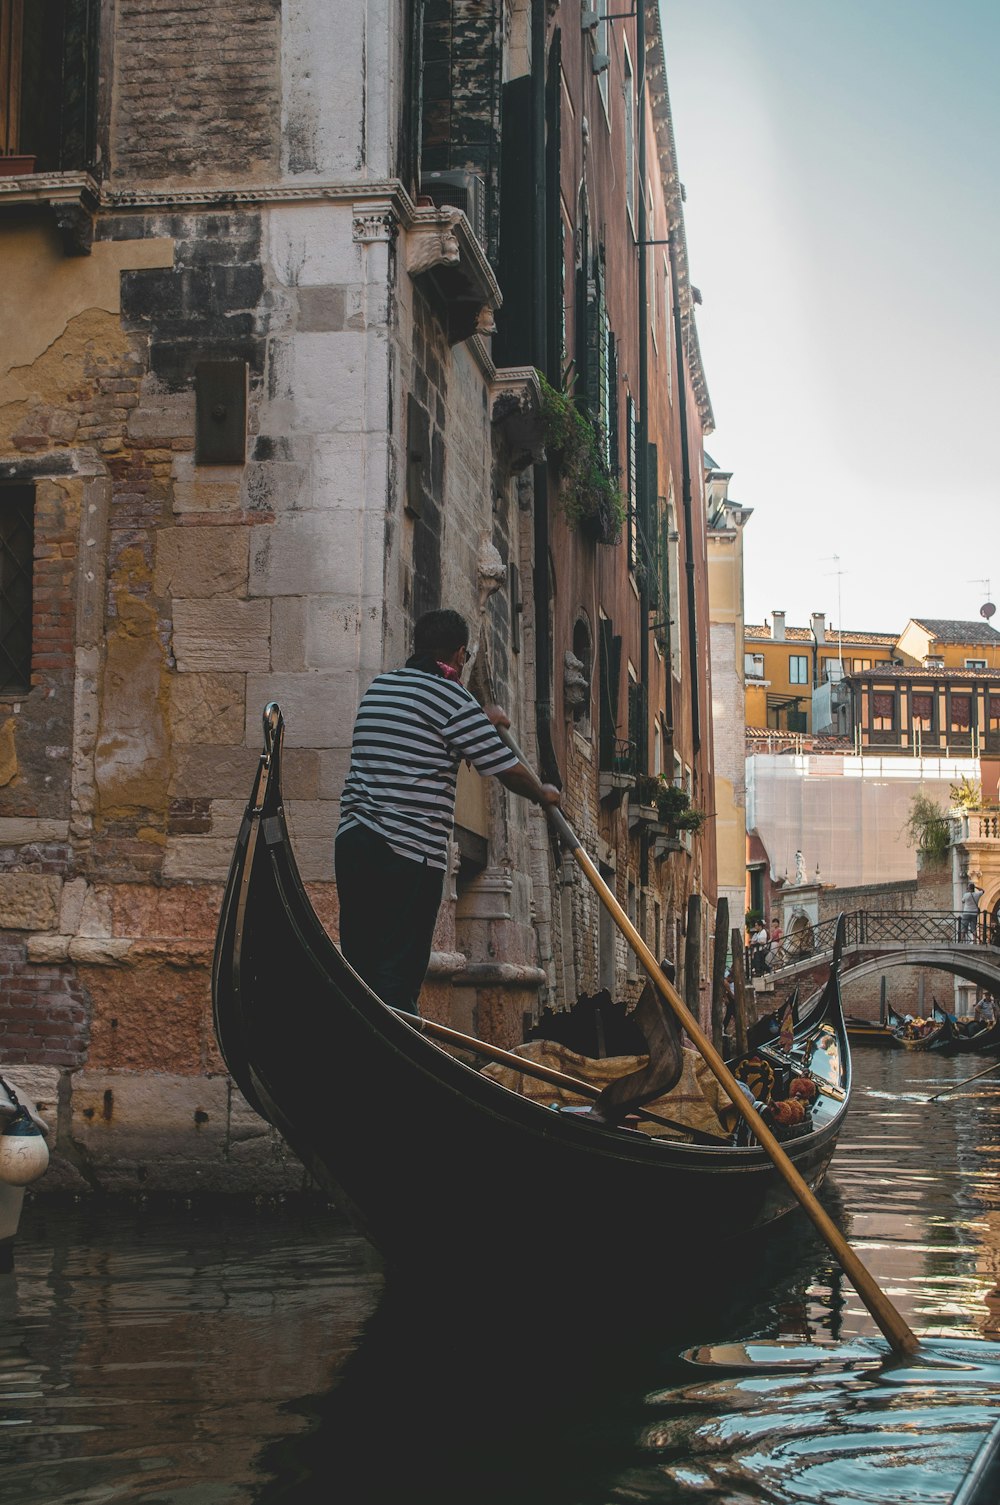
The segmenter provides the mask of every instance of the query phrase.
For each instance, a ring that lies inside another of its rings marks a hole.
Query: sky
[[[730,497],[755,510],[745,529],[745,620],[762,623],[777,608],[795,625],[806,625],[814,610],[846,628],[900,632],[911,616],[977,620],[984,601],[1000,598],[1000,514],[995,446],[1000,405],[1000,0],[661,0],[668,83],[685,209],[691,280],[704,297],[696,319],[716,428],[705,448],[720,468],[731,472]]]

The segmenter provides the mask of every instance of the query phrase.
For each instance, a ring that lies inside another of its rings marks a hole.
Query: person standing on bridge
[[[974,882],[970,880],[966,891],[961,900],[963,938],[967,943],[975,942],[978,933],[979,903],[984,891],[976,886]]]

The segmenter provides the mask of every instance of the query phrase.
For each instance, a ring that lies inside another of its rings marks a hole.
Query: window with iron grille
[[[25,693],[30,687],[32,644],[32,581],[34,538],[34,488],[28,484],[0,488],[0,693]]]
[[[637,418],[635,404],[630,394],[626,399],[627,421],[627,500],[629,567],[634,570],[639,560],[639,528],[637,482]]]

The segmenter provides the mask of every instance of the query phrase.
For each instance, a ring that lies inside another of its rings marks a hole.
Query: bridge
[[[924,966],[962,977],[995,996],[1000,996],[1000,940],[989,916],[966,916],[949,911],[917,911],[877,912],[859,910],[815,924],[801,921],[777,946],[747,947],[748,969],[756,980],[763,977],[766,984],[793,981],[831,962],[837,923],[844,921],[842,966],[854,979],[900,966]],[[769,964],[766,971],[760,971],[763,961]]]

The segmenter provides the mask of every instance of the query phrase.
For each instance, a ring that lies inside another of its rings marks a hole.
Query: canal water
[[[990,1063],[975,1057],[944,1058],[867,1045],[856,1050],[856,1094],[824,1201],[882,1287],[924,1341],[920,1360],[892,1363],[868,1314],[804,1219],[795,1218],[769,1249],[765,1267],[737,1256],[712,1301],[697,1303],[678,1288],[684,1346],[782,1339],[789,1344],[827,1345],[825,1367],[774,1374],[696,1368],[681,1354],[676,1329],[616,1332],[614,1291],[595,1290],[588,1310],[562,1315],[565,1338],[555,1342],[492,1287],[450,1312],[443,1303],[385,1292],[374,1256],[336,1214],[324,1210],[29,1203],[13,1276],[0,1278],[0,1500],[18,1505],[155,1502],[159,1505],[310,1505],[314,1501],[400,1505],[638,1505],[677,1502],[945,1505],[1000,1409],[1000,1072],[933,1104],[926,1097]],[[677,1237],[690,1243],[692,1278],[702,1258],[697,1234],[678,1211]],[[541,1298],[559,1309],[559,1271],[539,1274]]]

